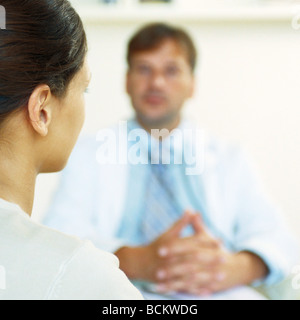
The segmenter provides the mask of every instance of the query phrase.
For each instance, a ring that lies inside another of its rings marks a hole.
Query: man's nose
[[[155,88],[161,88],[165,87],[166,83],[166,80],[163,74],[161,73],[154,73],[151,80],[151,86]]]

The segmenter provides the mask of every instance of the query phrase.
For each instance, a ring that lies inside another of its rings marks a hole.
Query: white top
[[[129,281],[125,275],[119,268],[118,259],[113,255],[97,249],[91,242],[80,240],[43,226],[31,220],[29,216],[21,210],[19,206],[12,204],[0,199],[0,300],[88,300],[127,300],[143,299],[141,294]]]

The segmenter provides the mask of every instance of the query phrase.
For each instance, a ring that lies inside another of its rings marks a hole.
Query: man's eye
[[[171,76],[176,76],[179,72],[178,68],[174,67],[169,67],[171,68],[167,68],[166,71],[166,75]]]
[[[139,66],[137,69],[138,73],[146,75],[151,74],[151,68],[150,68],[146,66]]]

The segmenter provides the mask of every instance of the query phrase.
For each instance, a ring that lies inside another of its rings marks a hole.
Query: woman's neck
[[[22,157],[22,153],[5,153],[0,147],[0,198],[12,203],[19,205],[25,213],[26,212],[30,217],[32,212],[34,197],[35,186],[37,174],[36,170],[34,170],[32,164],[27,160],[26,162],[26,157]],[[18,155],[17,159],[15,155]]]

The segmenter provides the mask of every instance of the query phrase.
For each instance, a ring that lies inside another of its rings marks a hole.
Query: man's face
[[[192,97],[194,88],[194,76],[184,51],[174,40],[166,40],[156,49],[134,54],[131,60],[131,67],[128,72],[127,77],[127,91],[130,97],[138,119],[142,121],[145,125],[158,128],[165,124],[173,122],[180,118],[180,112],[186,100]]]

